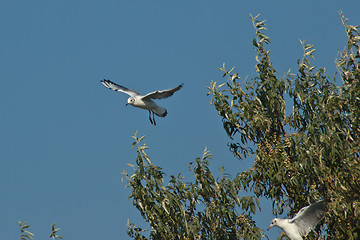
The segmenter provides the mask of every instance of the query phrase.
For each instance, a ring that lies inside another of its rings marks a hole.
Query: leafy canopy
[[[254,167],[242,173],[237,177],[245,189],[254,192],[257,197],[264,196],[273,200],[274,214],[282,213],[286,206],[304,206],[316,199],[326,199],[330,201],[326,222],[327,239],[360,239],[360,183],[359,141],[360,93],[360,48],[359,44],[360,38],[358,27],[347,25],[347,19],[340,13],[348,38],[346,47],[335,62],[341,77],[341,84],[337,86],[336,75],[331,80],[325,73],[325,69],[310,65],[315,50],[313,45],[300,40],[304,53],[303,58],[298,61],[298,70],[296,74],[287,73],[284,77],[279,77],[270,60],[270,51],[264,47],[270,43],[269,38],[264,35],[265,22],[252,17],[252,21],[256,30],[256,37],[252,44],[258,52],[256,70],[258,75],[250,81],[240,82],[239,74],[226,70],[224,65],[220,70],[230,79],[225,83],[226,88],[213,81],[209,89],[213,97],[212,102],[223,120],[223,126],[228,135],[234,141],[228,146],[238,159],[255,159]],[[293,216],[299,209],[293,209],[288,216]]]
[[[195,183],[184,183],[181,176],[170,176],[169,184],[164,184],[164,174],[161,168],[152,164],[145,151],[148,147],[145,145],[141,145],[141,140],[145,137],[138,138],[135,133],[133,146],[137,146],[138,156],[136,162],[136,166],[130,165],[134,170],[134,174],[130,176],[125,172],[123,173],[127,178],[129,182],[128,186],[132,191],[130,198],[132,198],[134,206],[139,210],[143,217],[150,225],[150,239],[260,239],[262,231],[255,226],[254,222],[251,218],[251,214],[255,213],[258,202],[252,198],[244,196],[240,198],[238,196],[240,189],[239,184],[230,179],[228,175],[224,174],[216,180],[209,169],[209,161],[212,155],[205,149],[203,156],[190,165],[195,178]],[[149,239],[143,235],[144,230],[135,226],[134,224],[129,224],[128,231],[128,235],[136,239]]]
[[[194,183],[186,182],[179,176],[170,176],[168,183],[164,183],[164,173],[161,168],[152,164],[145,151],[148,147],[140,144],[142,139],[135,134],[133,147],[137,146],[138,157],[135,165],[131,165],[135,172],[130,176],[124,172],[132,192],[130,196],[135,206],[150,225],[150,230],[146,231],[130,223],[128,229],[128,235],[136,239],[258,239],[266,237],[251,218],[260,207],[258,199],[263,196],[273,201],[273,214],[281,214],[288,205],[292,209],[287,216],[291,217],[299,210],[292,206],[304,206],[318,199],[325,199],[329,201],[327,213],[323,222],[308,235],[308,239],[360,239],[360,160],[359,120],[360,114],[360,34],[357,27],[347,24],[347,19],[340,13],[347,37],[346,47],[335,62],[341,79],[329,77],[325,72],[325,68],[319,68],[311,64],[315,50],[313,45],[300,41],[304,54],[298,62],[298,68],[296,74],[290,71],[280,76],[270,60],[270,51],[266,48],[270,43],[270,39],[265,35],[266,29],[265,21],[259,21],[257,16],[251,18],[256,34],[252,44],[257,53],[256,58],[256,77],[242,81],[239,73],[234,72],[234,68],[227,70],[224,64],[220,69],[228,80],[221,85],[211,81],[208,92],[212,97],[211,101],[223,121],[223,127],[230,139],[229,148],[236,158],[253,162],[253,166],[246,171],[239,173],[234,179],[222,172],[220,178],[215,178],[209,168],[210,154],[206,149],[202,158],[197,158],[191,169],[194,175]],[[240,197],[241,191],[247,191],[248,195]]]

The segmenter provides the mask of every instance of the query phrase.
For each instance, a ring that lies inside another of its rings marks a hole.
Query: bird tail
[[[167,114],[167,110],[165,108],[158,106],[155,108],[151,110],[158,116],[161,117],[165,117]]]

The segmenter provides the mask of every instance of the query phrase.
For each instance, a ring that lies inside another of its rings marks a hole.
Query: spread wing
[[[303,208],[302,208],[290,222],[291,223],[295,223],[298,228],[299,232],[302,236],[306,236],[317,224],[322,218],[324,215],[325,211],[324,200],[321,200]]]
[[[167,98],[173,95],[174,93],[182,88],[183,84],[180,85],[174,88],[166,90],[161,90],[149,93],[144,96],[144,98],[155,99],[160,99]]]
[[[109,80],[103,79],[101,82],[104,86],[110,89],[115,91],[119,91],[127,94],[133,97],[137,95],[141,95],[138,92],[134,91],[122,86],[112,82]]]

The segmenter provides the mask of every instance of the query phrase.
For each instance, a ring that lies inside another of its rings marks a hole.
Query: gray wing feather
[[[290,223],[294,223],[298,228],[299,232],[302,236],[306,236],[317,224],[322,218],[324,216],[325,210],[325,205],[324,207],[325,200],[321,200],[303,208],[302,208],[290,222]]]
[[[127,94],[133,97],[133,96],[140,95],[138,92],[131,90],[125,87],[112,82],[109,80],[103,79],[101,82],[104,86],[110,89],[115,91],[119,91]]]
[[[142,98],[157,99],[161,99],[169,97],[173,95],[174,93],[182,88],[183,84],[180,85],[174,88],[166,90],[161,90],[153,92],[147,94]]]

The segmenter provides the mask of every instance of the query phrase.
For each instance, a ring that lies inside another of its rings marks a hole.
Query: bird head
[[[270,225],[267,230],[268,230],[273,227],[276,226],[278,226],[279,219],[278,218],[274,218],[271,222]]]
[[[130,105],[134,105],[132,104],[136,101],[135,100],[133,97],[129,97],[131,98],[128,98],[126,105],[126,106],[130,104]]]

